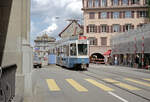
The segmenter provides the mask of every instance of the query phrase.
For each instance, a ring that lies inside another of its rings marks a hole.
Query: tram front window
[[[78,54],[79,56],[86,55],[87,55],[87,44],[78,44]]]
[[[76,44],[74,43],[72,44],[70,44],[70,55],[72,56],[76,56],[77,55],[76,51],[77,53],[76,48]]]

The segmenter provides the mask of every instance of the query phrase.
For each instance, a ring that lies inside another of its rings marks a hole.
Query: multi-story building
[[[43,63],[44,61],[47,62],[48,62],[48,54],[50,47],[55,45],[55,43],[56,39],[47,35],[48,34],[43,34],[45,35],[39,36],[37,37],[35,41],[34,39],[35,44],[34,49],[34,55],[40,58],[40,59]]]
[[[131,29],[133,29],[141,26],[149,22],[148,13],[148,6],[146,0],[83,0],[83,9],[82,7],[84,18],[84,34],[89,37],[90,43],[90,51],[89,55],[91,55],[95,53],[99,53],[102,55],[110,49],[110,40],[111,36],[116,35],[121,32],[125,32]]]

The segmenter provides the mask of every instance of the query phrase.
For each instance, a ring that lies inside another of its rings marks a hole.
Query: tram
[[[83,69],[87,70],[87,69],[89,66],[89,60],[88,51],[89,43],[86,36],[74,36],[72,37],[58,41],[56,45],[56,46],[51,48],[50,53],[52,53],[56,55],[56,63],[57,65],[69,68],[79,69]]]

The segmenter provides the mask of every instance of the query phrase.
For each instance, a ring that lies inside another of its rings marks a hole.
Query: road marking
[[[46,79],[48,86],[51,92],[52,91],[59,91],[60,89],[57,85],[55,81],[56,80],[50,79]]]
[[[79,84],[79,83],[72,79],[66,79],[67,82],[71,85],[77,90],[80,92],[87,92],[88,90]]]
[[[112,79],[106,78],[102,80],[112,83],[118,83],[120,82]]]
[[[144,80],[150,81],[150,79],[144,78]]]
[[[125,78],[125,80],[133,82],[139,84],[150,87],[150,84],[143,82],[132,79],[128,78]]]
[[[98,87],[105,91],[113,91],[113,89],[102,84],[94,80],[90,79],[85,79],[85,80]]]
[[[124,102],[129,102],[123,98],[112,92],[108,92],[109,94],[115,97]]]
[[[123,88],[125,88],[129,90],[141,90],[138,88],[133,86],[123,83],[120,82],[112,79],[107,78],[102,80],[104,80],[104,81],[112,83]]]

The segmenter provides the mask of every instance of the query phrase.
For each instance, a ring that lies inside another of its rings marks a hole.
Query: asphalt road
[[[150,71],[146,70],[137,69],[124,67],[109,66],[101,65],[95,65],[93,64],[89,67],[88,71],[84,71],[78,70],[80,71],[71,70],[57,66],[53,65],[51,65],[45,68],[39,69],[34,69],[32,78],[33,84],[33,102],[150,102]]]

